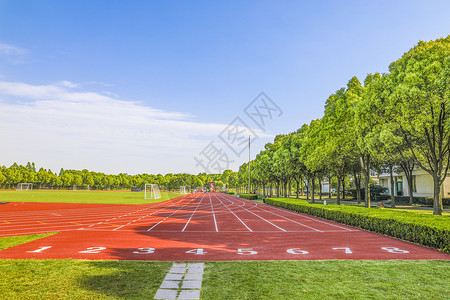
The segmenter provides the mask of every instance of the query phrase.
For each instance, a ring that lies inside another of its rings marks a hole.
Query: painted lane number
[[[304,250],[302,250],[298,248],[291,248],[293,249],[289,249],[285,252],[287,252],[291,254],[309,254],[309,252]]]
[[[243,255],[254,255],[258,253],[258,252],[251,249],[238,249],[238,253],[236,254]]]
[[[207,253],[206,251],[203,250],[205,249],[199,248],[198,249],[194,249],[186,251],[185,253],[187,253],[197,255],[203,255]]]
[[[149,254],[154,253],[156,249],[154,248],[138,248],[138,251],[133,251],[133,253],[138,254]]]
[[[101,251],[106,249],[106,247],[91,247],[87,248],[87,250],[77,252],[80,253],[100,253]]]
[[[40,253],[45,250],[53,247],[51,246],[44,246],[42,247],[41,247],[35,250],[31,251],[25,251],[28,253]]]
[[[348,254],[352,254],[352,250],[351,252],[350,248],[331,248],[334,250],[345,250],[345,253]]]
[[[410,252],[406,250],[402,250],[398,248],[394,247],[383,247],[380,249],[385,250],[391,253],[408,253]]]

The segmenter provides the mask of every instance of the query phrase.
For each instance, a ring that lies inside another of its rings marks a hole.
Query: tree
[[[432,176],[434,187],[433,215],[441,215],[443,208],[441,187],[447,175],[450,157],[450,109],[449,105],[450,85],[450,35],[448,37],[428,42],[420,42],[408,52],[389,66],[389,78],[392,82],[393,90],[389,107],[393,112],[399,135],[403,138],[417,164]]]
[[[330,171],[337,179],[337,204],[340,204],[341,187],[345,181],[345,177],[350,173],[353,172],[356,190],[357,200],[359,204],[361,202],[360,183],[360,170],[359,153],[355,138],[354,127],[354,107],[350,100],[354,100],[347,96],[345,88],[341,88],[329,97],[326,102],[323,120],[322,129],[325,135],[324,156],[328,157],[328,167]],[[342,194],[345,196],[345,190]]]

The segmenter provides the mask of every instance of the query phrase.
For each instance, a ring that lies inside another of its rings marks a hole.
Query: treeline
[[[292,182],[297,185],[304,183],[314,192],[324,179],[337,181],[337,201],[339,205],[341,192],[349,182],[356,191],[356,197],[360,203],[364,197],[365,207],[370,207],[370,188],[371,174],[374,170],[390,173],[393,186],[393,168],[398,168],[405,173],[410,195],[412,194],[414,168],[419,167],[427,172],[433,179],[434,187],[434,214],[441,214],[443,209],[441,188],[449,167],[450,151],[450,36],[429,42],[420,42],[396,61],[389,65],[389,72],[385,74],[368,74],[363,83],[356,77],[351,78],[346,86],[339,89],[326,100],[324,115],[321,119],[314,120],[292,133],[277,136],[272,143],[268,143],[251,164],[253,188],[275,186],[286,195]],[[248,182],[248,165],[243,163],[238,173],[238,184],[245,187]],[[312,201],[315,193],[311,193]],[[392,193],[391,198],[395,201]]]
[[[1,188],[6,189],[16,188],[18,183],[33,183],[33,189],[69,189],[76,185],[80,186],[84,185],[88,185],[93,189],[109,190],[110,189],[143,189],[146,183],[154,183],[159,185],[160,189],[171,190],[175,190],[182,186],[187,186],[188,188],[205,187],[209,187],[211,181],[215,181],[215,185],[219,188],[223,186],[222,178],[227,175],[227,171],[222,174],[211,174],[201,173],[197,175],[184,174],[176,174],[156,175],[148,174],[130,175],[123,173],[116,175],[112,175],[86,170],[67,170],[61,169],[59,173],[55,173],[48,169],[41,168],[37,170],[34,162],[30,162],[25,166],[15,163],[9,167],[4,166],[0,168],[0,184]]]

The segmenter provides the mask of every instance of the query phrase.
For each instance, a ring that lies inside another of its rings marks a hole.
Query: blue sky
[[[112,173],[153,173],[182,172],[197,173],[204,170],[194,161],[211,141],[234,161],[228,166],[236,170],[247,157],[234,155],[218,136],[236,117],[240,117],[258,137],[252,143],[252,158],[275,134],[291,132],[323,114],[323,107],[327,96],[344,86],[354,74],[363,80],[367,73],[386,72],[389,64],[421,40],[433,40],[450,34],[450,1],[160,1],[0,1],[0,137],[3,141],[0,151],[0,166],[35,161],[37,165],[56,170],[60,168],[87,169]],[[264,91],[283,112],[268,122],[264,131],[253,124],[242,110]]]

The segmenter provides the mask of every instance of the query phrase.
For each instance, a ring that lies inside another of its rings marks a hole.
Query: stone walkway
[[[200,293],[204,268],[204,263],[174,263],[168,274],[166,276],[155,296],[154,299],[200,299]]]

